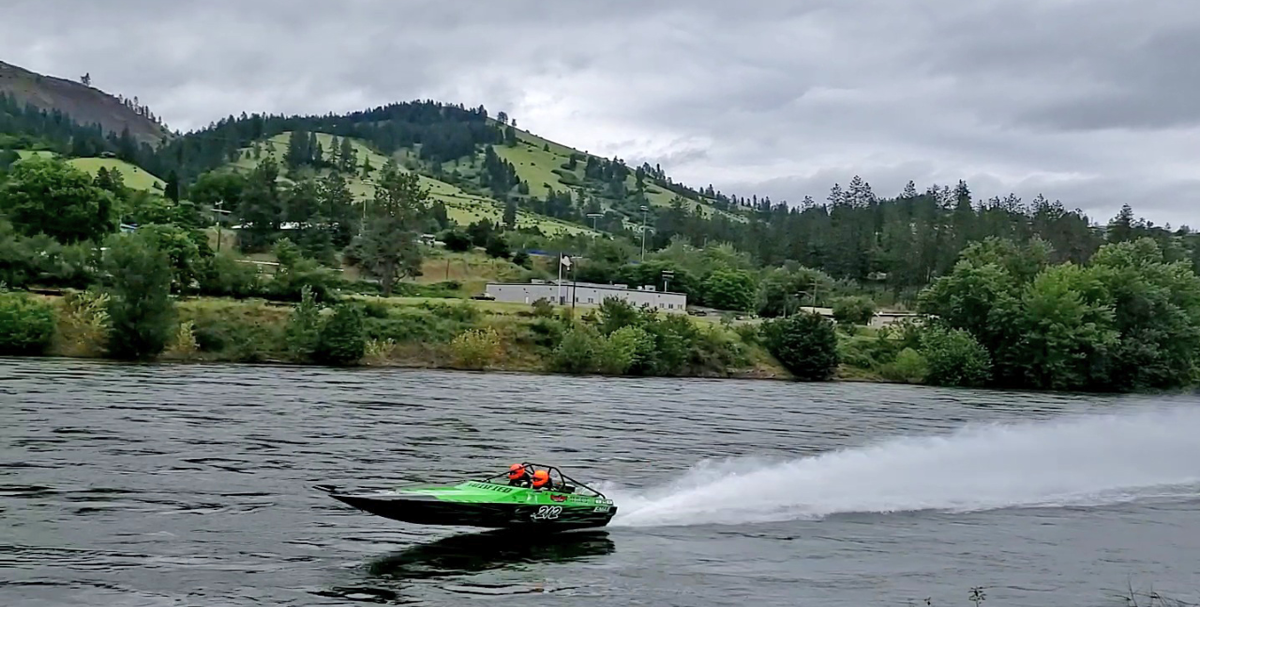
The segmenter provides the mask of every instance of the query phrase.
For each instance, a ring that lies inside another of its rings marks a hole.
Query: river
[[[972,588],[980,587],[981,606],[1123,605],[1130,588],[1197,605],[1199,601],[1199,398],[1192,397],[1105,397],[955,390],[880,384],[597,378],[436,371],[229,365],[135,365],[65,359],[0,359],[0,605],[625,605],[974,606]],[[552,463],[617,499],[620,513],[607,528],[527,540],[469,530],[413,527],[348,509],[310,486],[382,487],[409,477],[445,481],[496,473],[521,459]]]

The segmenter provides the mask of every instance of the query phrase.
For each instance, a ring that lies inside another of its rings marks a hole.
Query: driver
[[[522,464],[513,464],[507,473],[509,481],[508,485],[516,487],[530,487],[531,480],[527,470]]]
[[[548,472],[544,470],[538,470],[534,472],[531,483],[533,488],[538,489],[551,489],[551,482]]]

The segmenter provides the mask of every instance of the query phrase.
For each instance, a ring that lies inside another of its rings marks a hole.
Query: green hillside
[[[117,168],[123,177],[125,186],[137,190],[162,195],[166,182],[137,166],[116,158],[87,157],[70,159],[67,163],[91,175],[96,175],[100,168],[105,168],[109,171]],[[53,152],[46,150],[16,150],[22,159],[33,157],[52,158],[59,156]]]
[[[427,192],[430,199],[441,201],[448,207],[450,218],[464,226],[477,222],[484,218],[497,222],[502,220],[504,206],[491,197],[469,193],[451,184],[419,174],[419,183]],[[367,146],[365,142],[352,138],[357,166],[363,166],[367,160],[373,171],[367,179],[358,174],[346,176],[348,187],[357,201],[374,199],[377,175],[391,158]],[[265,140],[253,143],[240,151],[239,159],[229,165],[231,169],[246,173],[254,169],[265,156],[282,160],[288,151],[289,133],[281,133]],[[570,228],[588,234],[593,232],[576,225],[525,211],[518,211],[517,228],[540,228],[545,235],[554,235]],[[316,133],[317,140],[327,149],[335,136],[324,133]],[[396,160],[403,169],[407,163],[416,161],[405,156],[403,152]],[[291,180],[281,176],[281,182],[291,184]],[[318,174],[328,173],[329,168],[318,172]],[[343,136],[337,136],[340,142]]]
[[[95,158],[78,158],[69,160],[68,163],[94,176],[101,167],[109,171],[116,168],[123,175],[125,186],[137,190],[163,195],[166,182],[139,167],[116,158]]]
[[[592,154],[550,140],[516,128],[517,146],[494,145],[495,152],[502,158],[512,163],[521,179],[530,185],[530,194],[544,199],[550,190],[574,192],[576,198],[584,192],[585,175],[583,158]],[[708,211],[714,207],[712,203],[678,194],[662,186],[645,181],[645,196],[650,207],[670,207],[677,201],[682,201],[690,211],[700,207]],[[598,192],[590,194],[601,200],[606,207],[617,207],[617,203],[603,194]],[[574,153],[580,157],[577,167],[571,171],[564,168]],[[628,188],[634,188],[635,168],[629,165],[627,184]],[[746,217],[733,213],[727,213],[733,220],[746,221]],[[609,161],[606,157],[594,155],[598,160]],[[632,225],[640,223],[628,221]]]

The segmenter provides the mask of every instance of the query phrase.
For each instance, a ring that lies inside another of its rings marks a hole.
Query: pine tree
[[[340,163],[341,151],[339,138],[336,136],[332,136],[329,148],[328,165],[336,170]]]
[[[357,168],[354,149],[349,137],[343,137],[340,147],[340,152],[339,167],[342,172],[350,174],[354,174]]]
[[[170,171],[167,177],[164,193],[167,198],[174,203],[178,202],[180,198],[180,187],[178,174],[174,171]]]

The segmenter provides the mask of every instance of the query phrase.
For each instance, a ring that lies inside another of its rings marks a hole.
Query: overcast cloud
[[[1029,202],[1039,193],[1105,221],[1127,200],[1141,216],[1163,224],[1199,226],[1199,4],[1190,0],[946,0],[668,1],[543,0],[538,2],[387,0],[112,0],[0,0],[0,61],[68,79],[90,71],[95,87],[140,98],[176,129],[187,130],[244,110],[283,113],[342,112],[400,100],[427,98],[506,111],[526,130],[595,153],[662,165],[668,175],[684,183],[797,203],[807,194],[822,201],[832,186],[860,174],[880,196],[893,196],[911,179],[919,188],[966,179],[978,198],[1014,193]]]

